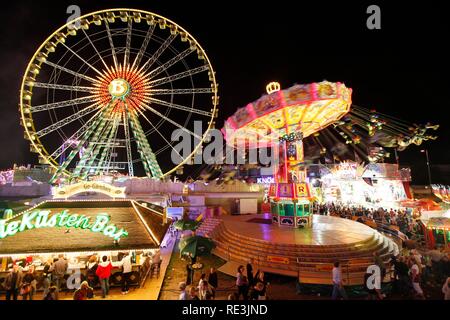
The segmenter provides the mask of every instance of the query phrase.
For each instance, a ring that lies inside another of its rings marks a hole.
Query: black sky
[[[400,154],[400,163],[412,166],[415,179],[421,183],[426,177],[424,155],[418,151],[424,147],[429,149],[431,160],[438,171],[438,164],[450,164],[448,113],[449,115],[449,46],[450,32],[448,15],[440,3],[424,2],[396,1],[396,5],[378,2],[316,1],[280,1],[248,2],[231,0],[225,1],[75,1],[26,1],[16,0],[3,5],[0,14],[2,26],[0,30],[0,168],[10,167],[14,163],[35,163],[35,156],[29,152],[28,142],[23,139],[23,130],[19,124],[18,103],[20,82],[28,61],[41,43],[56,29],[65,23],[67,5],[78,4],[84,14],[95,10],[126,6],[155,12],[175,21],[189,31],[202,45],[216,70],[219,84],[220,110],[217,126],[222,127],[224,120],[234,113],[236,109],[260,97],[269,81],[276,80],[285,88],[293,84],[326,80],[343,82],[353,89],[353,103],[370,108],[416,123],[440,123],[439,140],[424,143],[421,147],[413,146]],[[379,4],[382,11],[382,30],[368,30],[366,26],[366,7],[371,4]],[[437,173],[436,182],[448,182],[448,176]]]

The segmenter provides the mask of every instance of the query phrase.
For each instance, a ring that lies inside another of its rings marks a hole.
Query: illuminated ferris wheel
[[[52,180],[64,175],[76,179],[86,179],[89,175],[108,174],[114,172],[124,172],[133,177],[139,170],[149,177],[161,178],[173,172],[192,159],[193,155],[200,149],[217,116],[217,85],[214,72],[206,53],[195,39],[184,29],[166,18],[146,11],[131,9],[110,9],[87,14],[71,21],[54,32],[39,48],[30,60],[23,79],[20,95],[21,122],[25,129],[25,138],[29,140],[32,152],[38,153],[40,163],[49,164],[56,170]],[[191,154],[183,156],[174,147],[183,133],[188,133],[194,143]],[[174,165],[171,160],[174,152],[179,159]],[[202,123],[200,131],[193,123],[198,120]]]

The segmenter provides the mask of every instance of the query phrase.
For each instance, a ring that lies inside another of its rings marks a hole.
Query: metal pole
[[[428,174],[429,182],[430,188],[431,186],[431,174],[430,165],[428,151],[429,150],[425,149],[426,158],[427,162]]]

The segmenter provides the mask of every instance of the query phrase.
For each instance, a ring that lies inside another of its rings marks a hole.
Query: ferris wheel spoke
[[[137,55],[135,58],[131,69],[137,68],[140,64],[143,56],[147,48],[149,42],[153,34],[156,24],[152,24],[149,28],[147,32],[143,42]]]
[[[164,146],[155,152],[155,155],[158,155],[171,147],[172,146],[167,145]],[[177,150],[173,148],[173,147],[171,148],[175,150]]]
[[[163,139],[166,143],[165,147],[166,146],[168,146],[174,150],[180,157],[180,158],[184,160],[183,156],[174,148],[173,148],[171,144],[166,138],[153,124],[138,108],[137,110],[140,114],[152,127]]]
[[[95,92],[96,88],[94,87],[79,86],[63,85],[47,83],[35,82],[34,81],[33,86],[34,87],[49,89],[53,89],[66,90],[72,91],[87,92],[91,93]]]
[[[149,93],[150,96],[157,95],[164,95],[183,94],[199,94],[208,93],[212,93],[215,91],[211,88],[193,88],[189,89],[151,89]]]
[[[80,73],[74,71],[59,65],[49,61],[45,60],[44,59],[44,63],[52,67],[60,70],[73,75],[79,78],[81,78],[93,83],[99,83],[99,81],[93,78]]]
[[[123,116],[123,122],[125,137],[125,141],[127,157],[128,168],[129,174],[130,176],[134,176],[134,170],[132,161],[133,161],[132,157],[131,146],[131,141],[130,130],[129,126],[128,113],[124,111]]]
[[[172,82],[179,79],[192,76],[192,75],[205,71],[209,70],[209,66],[207,65],[203,65],[203,66],[196,68],[188,70],[187,71],[176,74],[166,77],[150,81],[148,84],[153,87],[161,85],[167,83]]]
[[[183,126],[171,119],[162,114],[150,106],[144,103],[142,103],[143,106],[150,111],[154,113],[165,120],[177,127],[183,131],[188,133],[198,139],[202,140],[202,137],[199,136],[193,132],[187,129]]]
[[[108,21],[107,19],[104,19],[105,23],[105,25],[107,32],[109,42],[111,49],[113,59],[115,68],[117,69],[118,67],[118,62],[116,53],[112,37]]]
[[[99,108],[99,103],[94,103],[78,112],[78,113],[74,114],[54,123],[51,125],[36,132],[36,136],[40,138],[76,120],[94,111]]]
[[[139,70],[139,72],[146,72],[166,49],[176,37],[176,34],[171,34],[163,43],[157,50],[144,64]]]
[[[94,152],[96,148],[101,140],[101,138],[105,135],[105,131],[107,131],[110,126],[110,118],[109,120],[106,113],[104,118],[103,116],[99,125],[96,129],[94,134],[90,140],[86,149],[80,160],[75,168],[73,173],[74,177],[79,177],[83,170],[89,169],[87,163],[91,159],[95,160]]]
[[[81,127],[71,136],[59,147],[49,156],[53,158],[54,159],[58,159],[65,150],[65,145],[67,141],[79,141],[83,134],[93,126],[99,125],[98,124],[99,115],[102,111],[103,110],[98,110],[96,114],[95,114]]]
[[[124,61],[123,65],[124,67],[128,65],[129,61],[130,53],[131,41],[132,23],[132,18],[128,18],[127,30],[126,41],[125,52],[124,57]]]
[[[93,96],[89,96],[77,98],[69,100],[62,101],[51,103],[41,105],[33,106],[30,109],[31,113],[33,113],[43,111],[52,110],[58,108],[69,106],[72,106],[95,101],[99,99],[97,98],[99,97],[91,95]]]
[[[95,46],[91,39],[84,29],[82,27],[81,29],[91,45],[100,59],[100,60],[103,64],[105,66],[106,70],[109,70],[109,68],[108,66],[101,55],[100,54],[98,50]]]
[[[212,116],[212,113],[210,112],[192,108],[177,104],[158,99],[150,97],[148,97],[147,100],[156,104],[180,110],[194,113],[205,116],[210,117]]]
[[[81,177],[83,179],[87,176],[95,161],[98,154],[100,153],[100,157],[97,162],[95,173],[97,174],[101,171],[103,167],[104,161],[108,153],[114,146],[114,138],[117,134],[118,128],[118,123],[120,119],[119,117],[115,117],[111,122],[112,122],[107,129],[102,137],[102,141],[106,142],[104,145],[103,143],[98,145],[86,166],[86,170],[84,172]]]
[[[194,47],[189,47],[189,48],[179,54],[168,61],[164,63],[150,72],[147,75],[149,79],[153,78],[170,67],[183,59],[196,50]],[[149,69],[147,67],[147,69],[145,71]]]
[[[62,45],[75,56],[85,64],[88,66],[98,74],[102,77],[104,77],[104,76],[98,69],[93,66],[87,61],[65,44],[66,43],[61,42]]]
[[[129,112],[129,117],[131,121],[131,126],[138,148],[147,176],[152,177],[159,178],[163,176],[163,175],[155,156],[142,129],[142,127],[137,116],[135,112]]]

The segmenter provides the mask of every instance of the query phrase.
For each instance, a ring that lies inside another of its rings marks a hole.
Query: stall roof
[[[427,228],[441,229],[450,230],[450,218],[444,217],[431,217],[426,223]]]
[[[171,222],[163,223],[162,208],[154,205],[145,206],[133,200],[98,200],[94,201],[45,201],[32,210],[50,210],[49,217],[66,210],[71,214],[83,215],[95,221],[97,215],[110,215],[110,224],[114,224],[118,229],[122,228],[128,232],[128,236],[120,238],[118,244],[114,243],[114,239],[99,232],[94,232],[88,229],[69,227],[53,227],[35,228],[17,233],[13,235],[0,239],[0,255],[11,254],[35,254],[53,252],[84,252],[141,249],[149,249],[158,248]],[[23,215],[19,215],[6,222],[21,221]]]

